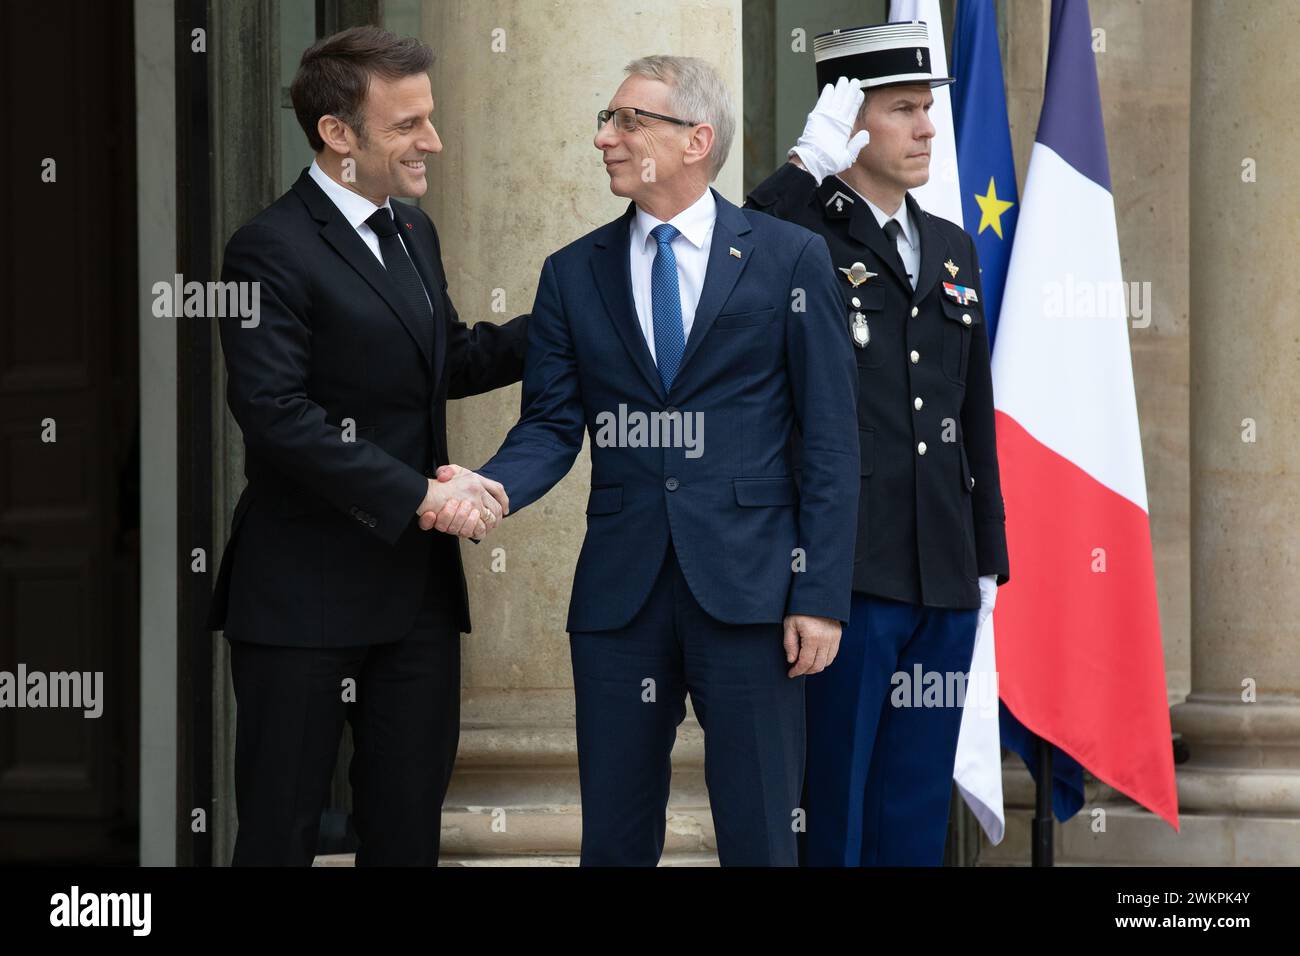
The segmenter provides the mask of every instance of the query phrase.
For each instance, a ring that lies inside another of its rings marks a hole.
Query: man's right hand
[[[840,77],[835,85],[826,84],[815,107],[809,115],[802,135],[790,152],[798,157],[800,163],[815,179],[818,186],[826,176],[838,174],[852,166],[861,150],[869,141],[869,134],[865,129],[851,135],[864,95],[857,80]]]
[[[417,512],[421,530],[436,530],[465,537],[481,538],[492,528],[498,525],[509,509],[508,498],[501,484],[456,465],[449,465],[438,468],[437,477],[428,479],[428,491]]]

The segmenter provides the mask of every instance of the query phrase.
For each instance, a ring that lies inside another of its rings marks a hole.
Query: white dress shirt
[[[365,197],[332,180],[314,159],[309,169],[309,175],[313,178],[356,231],[381,264],[383,263],[378,236],[365,221],[380,207]],[[391,213],[390,201],[386,199],[383,205]]]
[[[901,229],[896,241],[896,247],[909,278],[911,284],[914,290],[918,282],[920,258],[920,238],[916,226],[912,221],[905,198],[900,204],[897,210],[890,216],[864,196],[858,194],[868,206],[882,230],[886,222],[892,219],[898,221]]]
[[[671,245],[677,265],[684,341],[689,339],[697,306],[705,279],[716,215],[716,203],[710,189],[706,188],[700,198],[668,222],[680,232]],[[655,357],[651,283],[652,264],[658,252],[658,245],[650,232],[662,222],[638,207],[630,229],[630,274],[633,297],[638,319],[652,357]]]
[[[391,199],[386,199],[382,207],[375,204],[367,198],[335,181],[313,160],[308,172],[354,229],[379,262],[384,265],[378,234],[365,222],[377,209],[384,208],[392,215]],[[410,256],[410,249],[399,229],[399,235]],[[428,289],[424,290],[428,299]]]

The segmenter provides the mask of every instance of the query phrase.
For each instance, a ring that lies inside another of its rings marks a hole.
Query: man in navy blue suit
[[[543,267],[529,329],[520,419],[480,474],[503,484],[513,514],[540,498],[569,471],[590,430],[592,469],[586,536],[575,573],[568,620],[575,687],[583,825],[583,865],[655,865],[663,849],[673,743],[689,692],[706,738],[705,768],[720,860],[723,865],[796,865],[805,746],[804,675],[821,672],[833,659],[849,612],[859,469],[854,360],[825,240],[804,228],[734,206],[709,187],[727,156],[736,125],[730,95],[714,68],[696,59],[659,56],[638,59],[598,120],[596,139],[614,193],[631,201],[625,214],[548,257]],[[802,439],[802,473],[797,484],[791,445],[798,432]]]

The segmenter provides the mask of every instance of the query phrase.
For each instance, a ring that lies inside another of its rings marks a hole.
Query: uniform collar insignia
[[[841,190],[835,190],[831,196],[825,200],[824,204],[827,214],[839,217],[847,218],[851,208],[855,201],[852,197]]]

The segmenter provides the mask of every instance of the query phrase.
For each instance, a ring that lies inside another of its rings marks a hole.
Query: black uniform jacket
[[[746,204],[819,233],[827,242],[843,298],[845,332],[853,338],[858,369],[858,420],[861,460],[861,479],[853,586],[857,592],[933,607],[970,608],[979,607],[978,576],[996,575],[1000,584],[1009,580],[1004,508],[999,481],[989,349],[977,255],[972,238],[956,224],[924,212],[909,194],[906,200],[922,246],[919,278],[914,292],[894,244],[888,239],[865,202],[836,177],[827,177],[819,187],[807,172],[789,162],[752,191]]]

